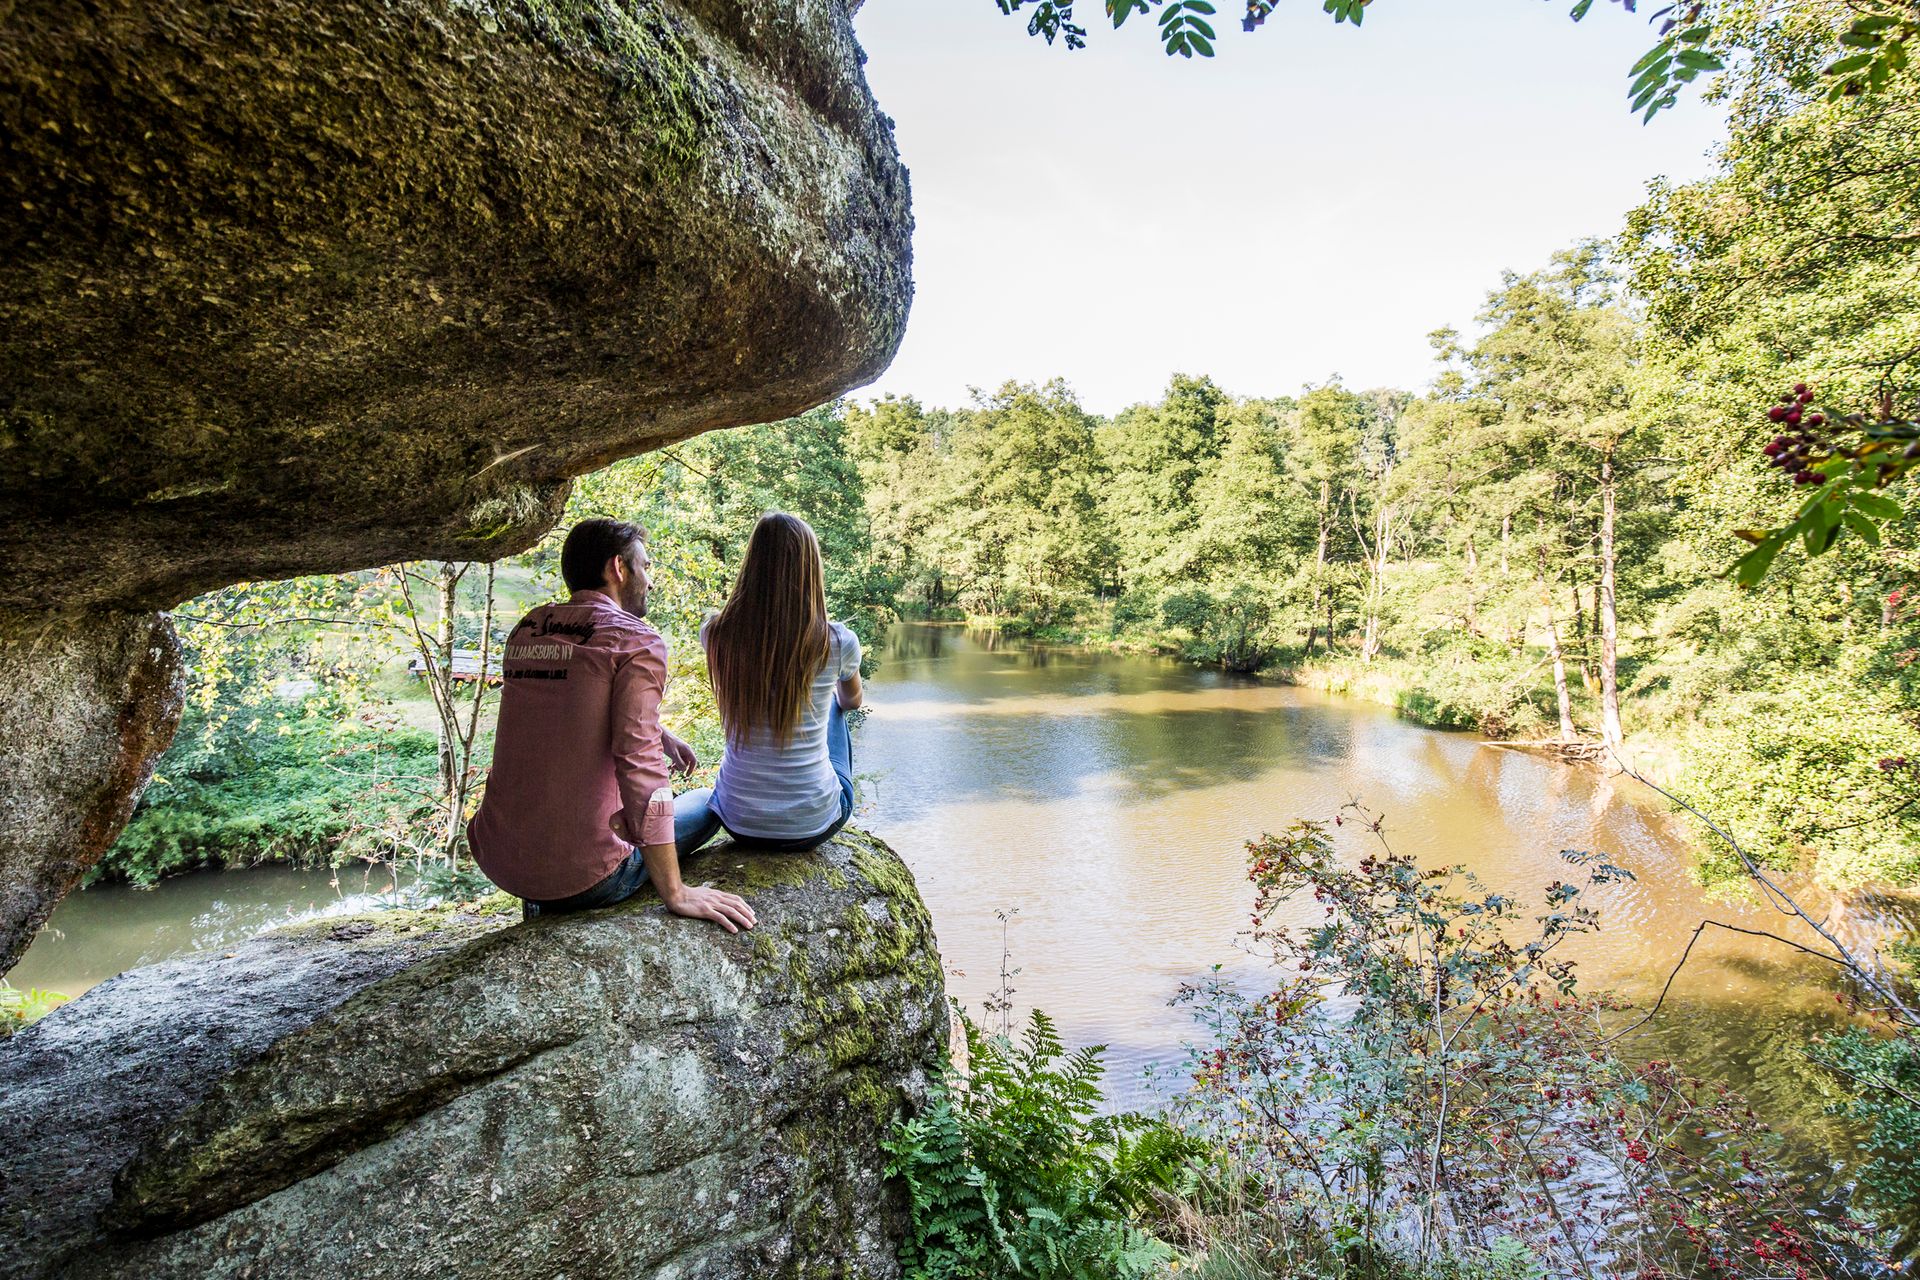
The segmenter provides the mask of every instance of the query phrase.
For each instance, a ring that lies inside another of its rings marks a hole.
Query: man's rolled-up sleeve
[[[671,844],[674,840],[673,800],[658,713],[667,682],[667,648],[664,638],[652,633],[615,671],[612,694],[611,747],[629,842],[639,845]]]

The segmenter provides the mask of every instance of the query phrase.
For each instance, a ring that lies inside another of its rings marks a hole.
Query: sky
[[[1070,52],[1025,35],[1025,16],[1002,17],[993,0],[868,0],[854,22],[879,107],[891,117],[913,187],[915,300],[902,348],[886,374],[855,397],[908,393],[931,405],[957,406],[1004,381],[1065,377],[1088,409],[1105,414],[1159,396],[1172,372],[1207,373],[1234,395],[1292,394],[1337,375],[1349,386],[1425,388],[1435,371],[1427,334],[1446,324],[1465,330],[1503,270],[1531,271],[1580,237],[1614,235],[1655,176],[1685,180],[1705,175],[1724,117],[1695,93],[1645,127],[1626,109],[1627,70],[1655,39],[1644,20],[1603,2],[1578,26],[1566,17],[1572,0],[1378,0],[1362,29],[1336,24],[1311,0],[1284,2],[1255,34],[1240,31],[1235,0],[1220,0],[1216,59],[1167,59],[1146,19],[1109,30],[1097,0],[1080,0],[1090,47]]]

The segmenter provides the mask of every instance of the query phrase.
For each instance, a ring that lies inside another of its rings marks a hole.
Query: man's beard
[[[648,594],[645,588],[634,589],[630,587],[628,591],[622,595],[620,602],[623,609],[635,617],[644,618],[647,612]]]

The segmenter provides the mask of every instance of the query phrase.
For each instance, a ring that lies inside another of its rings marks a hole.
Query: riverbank
[[[1868,700],[1838,681],[1807,681],[1743,690],[1681,667],[1628,654],[1622,658],[1622,713],[1626,729],[1625,762],[1635,773],[1694,805],[1756,861],[1784,874],[1803,874],[1823,890],[1846,894],[1911,893],[1920,883],[1920,856],[1903,790],[1920,770],[1920,733],[1887,698]],[[1558,718],[1550,665],[1544,653],[1462,642],[1414,658],[1382,653],[1369,662],[1350,649],[1273,649],[1251,673],[1223,663],[1178,630],[1115,629],[1109,613],[1090,622],[1036,625],[1019,620],[971,618],[966,623],[1006,642],[1056,644],[1102,653],[1159,656],[1253,680],[1295,686],[1386,707],[1415,725],[1464,732],[1557,755]],[[1739,889],[1747,876],[1736,854],[1705,823],[1687,816],[1696,872],[1708,887]],[[1584,740],[1599,742],[1597,694],[1575,665],[1569,671],[1575,725]]]
[[[1466,864],[1489,888],[1530,903],[1569,872],[1560,849],[1591,849],[1636,877],[1594,891],[1604,928],[1571,941],[1584,988],[1651,1004],[1696,922],[1707,914],[1747,928],[1779,928],[1757,907],[1709,902],[1696,883],[1684,834],[1656,799],[1594,771],[1485,747],[1466,733],[1434,733],[1384,704],[1158,658],[1116,654],[1104,644],[1066,650],[953,626],[901,627],[883,643],[855,753],[864,806],[858,822],[904,853],[936,922],[950,995],[979,1014],[1012,968],[1019,1010],[1045,1009],[1071,1046],[1107,1044],[1109,1104],[1151,1110],[1186,1085],[1184,1044],[1205,1035],[1175,998],[1182,985],[1215,972],[1255,990],[1271,973],[1240,949],[1250,901],[1245,843],[1304,818],[1330,822],[1355,795],[1387,816],[1386,838],[1424,866]],[[1825,1115],[1795,1049],[1839,1026],[1829,976],[1816,962],[1763,939],[1717,934],[1702,943],[1636,1047],[1734,1087],[1789,1132],[1789,1161],[1817,1200],[1840,1198],[1856,1159],[1846,1127]],[[267,867],[172,877],[150,892],[109,885],[72,896],[21,964],[19,981],[47,989],[111,976],[88,966],[112,950],[115,970],[191,950],[227,951],[259,927],[295,916],[350,911],[370,884]],[[1303,894],[1275,922],[1304,929],[1318,920],[1319,905]],[[1349,823],[1334,836],[1350,852],[1374,839]]]

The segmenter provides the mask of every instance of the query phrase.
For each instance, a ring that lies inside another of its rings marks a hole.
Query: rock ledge
[[[883,1182],[879,1139],[902,1106],[919,1100],[947,1033],[941,970],[929,921],[906,867],[881,842],[851,830],[809,855],[746,854],[726,845],[690,860],[689,875],[748,895],[763,923],[742,936],[668,915],[650,893],[612,910],[523,923],[508,909],[385,913],[315,922],[260,936],[229,953],[192,956],[122,975],[0,1045],[0,1089],[18,1120],[0,1140],[0,1276],[125,1277],[660,1277],[894,1276],[901,1207]]]

